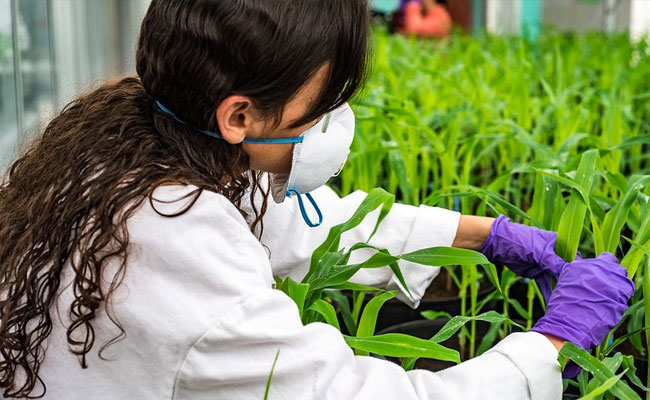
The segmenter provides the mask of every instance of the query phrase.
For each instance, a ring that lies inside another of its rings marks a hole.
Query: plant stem
[[[471,315],[472,317],[476,316],[477,312],[476,308],[478,300],[478,292],[479,286],[478,269],[475,265],[470,268],[470,277],[471,291],[470,289],[471,297],[470,301]],[[476,346],[476,321],[472,319],[471,323],[470,334],[470,342],[469,357],[470,359],[474,358],[475,354]]]
[[[507,318],[509,318],[509,290],[510,288],[511,287],[507,286],[503,288],[504,304],[503,311],[503,315]],[[510,332],[510,325],[506,324],[505,324],[504,328],[507,336]]]
[[[353,306],[352,315],[354,320],[358,325],[359,318],[363,304],[366,294],[365,292],[358,291],[353,293]]]
[[[461,359],[464,360],[465,358],[465,345],[466,339],[464,333],[464,329],[459,330],[459,350],[461,355]],[[466,315],[466,297],[467,293],[465,288],[463,287],[460,292],[461,300],[461,315]]]
[[[645,324],[646,326],[650,325],[650,257],[646,256],[645,270],[643,272],[643,299],[645,310]],[[650,330],[646,330],[645,333],[646,342],[646,346],[650,344]],[[646,386],[650,386],[650,368],[648,368],[648,375],[646,378]],[[646,400],[650,400],[650,392],[646,392]]]
[[[465,316],[467,315],[467,289],[470,282],[468,274],[467,268],[461,268],[461,284],[459,290],[459,294],[461,302],[461,306],[460,315]],[[465,350],[466,338],[465,336],[466,328],[462,328],[459,333],[459,348],[461,356],[461,359],[465,360]]]
[[[533,323],[533,308],[535,293],[533,285],[530,280],[527,284],[528,286],[527,296],[528,304],[528,314],[527,327],[526,325],[527,330],[531,330]]]

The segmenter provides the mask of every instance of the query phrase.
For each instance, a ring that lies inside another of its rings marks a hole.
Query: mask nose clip
[[[333,114],[329,113],[325,116],[325,120],[321,131],[322,133],[326,133],[328,129],[331,119],[332,115]]]
[[[345,165],[345,162],[339,166],[337,170],[332,176],[333,177],[338,177],[341,173]]]
[[[315,210],[318,215],[319,220],[316,224],[310,219],[306,211],[305,203],[299,190],[293,188],[287,189],[286,196],[291,198],[293,194],[296,194],[298,199],[300,211],[303,218],[307,225],[312,228],[317,227],[321,225],[323,221],[323,216],[321,211],[316,202],[309,192],[305,194],[305,195]]]

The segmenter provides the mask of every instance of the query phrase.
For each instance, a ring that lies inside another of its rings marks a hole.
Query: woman
[[[364,196],[358,192],[341,200],[321,184],[344,162],[353,134],[353,115],[345,104],[362,85],[367,61],[368,20],[366,0],[153,0],[144,20],[137,52],[137,77],[106,84],[70,104],[48,126],[39,141],[11,167],[6,183],[0,190],[0,340],[1,344],[0,383],[6,397],[44,396],[49,399],[262,399],[274,358],[279,353],[269,395],[270,399],[389,399],[551,399],[560,397],[561,383],[556,351],[566,339],[587,347],[597,344],[621,317],[633,287],[612,255],[566,264],[553,253],[555,235],[497,219],[471,217],[436,208],[396,205],[373,242],[396,252],[432,246],[451,245],[482,250],[490,258],[544,284],[552,274],[559,279],[545,315],[532,332],[512,334],[487,354],[437,374],[426,371],[406,372],[385,360],[354,356],[334,327],[318,323],[302,326],[294,302],[273,287],[273,275],[304,276],[311,252],[325,237],[329,227],[347,218]],[[405,263],[401,265],[413,297],[401,297],[414,306],[438,270]],[[358,274],[357,281],[401,289],[388,269]],[[311,221],[301,199],[305,192],[322,210],[323,221]],[[371,227],[363,223],[345,239],[343,245],[366,237]]]

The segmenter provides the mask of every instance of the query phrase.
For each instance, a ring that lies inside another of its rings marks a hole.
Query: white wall
[[[487,0],[486,7],[486,27],[489,32],[500,34],[519,34],[521,29],[521,0]]]
[[[543,0],[543,23],[552,25],[561,30],[566,31],[570,31],[583,32],[604,30],[609,31],[625,31],[629,28],[630,5],[631,0],[603,0],[593,3],[582,0]],[[611,15],[606,13],[610,7],[612,11]]]
[[[632,0],[631,9],[630,33],[633,39],[637,40],[645,35],[650,36],[650,0]]]
[[[46,123],[68,103],[98,82],[117,75],[134,74],[136,45],[141,21],[151,0],[0,0],[0,176],[4,173],[7,163],[16,157],[22,147],[43,129]],[[35,35],[40,40],[30,40],[29,32]],[[23,50],[28,57],[21,56]]]
[[[141,21],[150,0],[123,0],[101,1],[73,0],[52,0],[53,47],[55,62],[56,88],[56,109],[59,109],[96,82],[113,76],[134,73],[136,44]]]

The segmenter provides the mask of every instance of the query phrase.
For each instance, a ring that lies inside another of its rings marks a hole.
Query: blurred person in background
[[[405,34],[410,35],[415,35],[423,37],[444,37],[450,34],[452,29],[452,20],[449,13],[445,7],[434,0],[401,0],[401,6],[398,18],[400,31]]]

